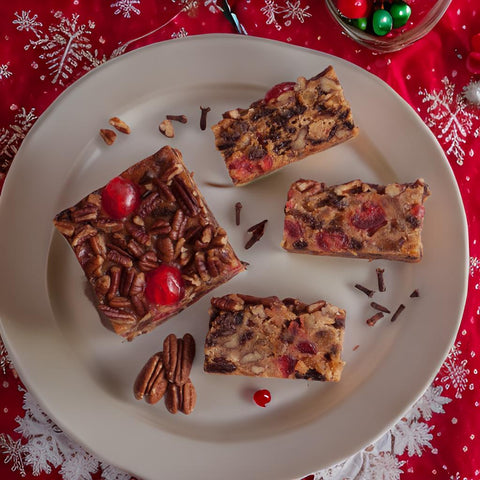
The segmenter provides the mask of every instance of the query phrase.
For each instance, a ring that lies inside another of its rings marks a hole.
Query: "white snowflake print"
[[[463,165],[465,157],[465,152],[463,148],[467,138],[473,131],[474,122],[480,118],[469,108],[463,95],[459,93],[455,93],[455,85],[446,76],[441,80],[444,86],[443,90],[429,92],[425,89],[420,91],[419,95],[423,96],[423,103],[429,103],[426,113],[427,115],[425,122],[434,132],[439,140],[445,144],[447,148],[446,153],[454,157],[458,165]]]
[[[9,367],[13,370],[13,365],[8,355],[8,354],[7,350],[1,338],[0,339],[0,371],[4,374],[2,375],[6,375],[7,371],[8,366]]]
[[[14,74],[10,71],[9,70],[9,65],[8,63],[6,64],[1,64],[0,67],[0,80],[8,78]]]
[[[21,108],[14,118],[14,122],[8,126],[0,129],[0,159],[4,159],[0,166],[0,171],[6,171],[10,165],[11,161],[17,152],[20,144],[32,126],[37,117],[34,112],[33,108],[28,111],[24,108]]]
[[[33,49],[39,49],[43,51],[38,57],[44,61],[50,71],[51,81],[53,84],[58,83],[63,86],[65,81],[68,80],[75,70],[86,58],[86,53],[91,47],[89,36],[95,27],[95,22],[89,21],[85,24],[80,24],[78,14],[73,14],[68,18],[64,16],[60,10],[54,13],[54,18],[58,19],[58,23],[50,25],[47,33],[40,29],[24,26],[31,24],[36,15],[30,19],[30,12],[24,17],[17,17],[16,21],[19,25],[18,29],[34,32],[35,38],[29,40],[28,44],[24,46],[24,50]],[[35,26],[41,26],[41,23],[35,22]]]
[[[442,395],[443,387],[430,386],[424,394],[404,417],[373,444],[341,463],[327,469],[315,473],[315,480],[369,480],[373,479],[392,480],[399,480],[404,472],[402,468],[406,462],[398,458],[406,453],[410,456],[421,456],[426,449],[433,451],[433,436],[431,431],[434,427],[429,425],[424,421],[432,419],[433,414],[445,413],[443,406],[452,400]]]
[[[87,452],[63,433],[61,429],[45,414],[32,396],[27,392],[19,387],[24,392],[23,407],[25,413],[24,417],[16,416],[18,426],[14,431],[22,435],[20,439],[15,441],[8,435],[0,434],[0,451],[5,455],[4,462],[10,464],[12,471],[18,470],[21,476],[27,476],[27,467],[35,477],[44,473],[49,474],[56,469],[63,480],[92,480],[92,475],[100,470],[102,480],[130,480],[130,475],[112,466],[106,464]]]
[[[300,4],[300,0],[298,0],[294,3],[287,0],[286,5],[282,12],[284,12],[283,19],[298,19],[303,24],[306,17],[311,17],[311,14],[306,11],[311,7],[307,6],[303,9]],[[290,20],[287,20],[286,25],[291,23]]]
[[[181,27],[181,28],[178,32],[174,33],[172,33],[171,38],[183,38],[188,36],[188,32],[186,31],[184,27]]]
[[[284,25],[288,27],[290,26],[293,20],[297,20],[301,23],[304,23],[306,17],[311,17],[311,14],[306,11],[310,8],[308,5],[302,8],[301,0],[291,1],[287,1],[281,5],[274,0],[265,0],[265,6],[259,10],[267,17],[266,21],[266,25],[273,24],[277,30],[281,30],[282,27],[278,21],[277,16],[281,16],[285,20]]]
[[[122,14],[126,18],[131,18],[131,13],[134,13],[138,15],[142,12],[133,5],[140,4],[140,0],[119,0],[109,6],[115,9],[114,14],[117,15]]]
[[[23,459],[24,448],[22,444],[20,439],[16,441],[12,439],[10,435],[4,434],[0,434],[0,451],[5,455],[4,464],[12,463],[11,468],[12,472],[18,471],[21,476],[25,478],[26,474]]]
[[[30,18],[30,11],[23,11],[20,15],[15,11],[16,20],[13,20],[12,24],[19,25],[15,28],[19,31],[33,32],[37,37],[40,37],[39,29],[36,27],[41,27],[43,26],[41,22],[37,22],[38,15],[34,15]]]
[[[465,359],[460,361],[461,348],[461,342],[457,342],[452,348],[440,371],[441,376],[440,381],[445,384],[445,389],[447,390],[451,388],[455,391],[455,398],[462,398],[463,393],[467,387],[468,383],[468,376],[471,371],[467,368],[468,361]]]
[[[469,268],[470,276],[474,277],[473,276],[480,270],[480,261],[478,257],[470,257]]]
[[[207,7],[210,12],[215,13],[222,12],[222,8],[218,5],[217,0],[205,0],[204,2],[204,6]]]
[[[422,417],[428,421],[431,419],[434,413],[445,413],[443,406],[444,405],[451,402],[450,398],[442,396],[443,387],[439,386],[430,386],[423,395],[414,405],[407,414],[407,418],[416,421],[420,420]]]

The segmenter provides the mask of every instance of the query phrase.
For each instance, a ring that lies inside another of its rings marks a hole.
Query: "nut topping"
[[[175,135],[174,128],[170,119],[167,118],[160,123],[159,127],[159,131],[163,134],[168,138],[173,138]]]
[[[130,134],[131,131],[129,126],[122,120],[118,117],[114,117],[110,118],[109,121],[110,125],[111,125],[119,131],[126,134]]]
[[[107,145],[112,145],[116,139],[117,135],[116,134],[113,130],[109,129],[100,129],[99,133],[102,138]]]

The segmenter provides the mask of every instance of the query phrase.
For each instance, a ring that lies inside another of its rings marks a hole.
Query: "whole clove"
[[[364,293],[369,297],[371,297],[373,296],[375,292],[372,290],[360,284],[355,284],[355,288],[356,288]]]
[[[186,116],[184,115],[166,115],[167,120],[176,121],[184,124],[188,121]]]
[[[240,216],[241,210],[243,206],[241,202],[236,202],[235,207],[235,221],[237,226],[240,225]]]
[[[204,107],[200,106],[201,112],[200,124],[200,128],[201,130],[205,130],[207,125],[207,115],[209,111],[210,113],[211,108],[209,107]]]
[[[249,239],[245,245],[244,249],[249,249],[263,237],[265,226],[268,221],[267,219],[264,220],[254,225],[247,230],[247,232],[252,234],[251,238]]]
[[[384,269],[380,268],[377,268],[376,271],[378,284],[378,288],[380,292],[385,292],[386,290],[386,288],[383,273],[384,275]]]
[[[382,305],[375,302],[371,302],[370,305],[375,309],[385,313],[390,313],[390,310],[386,307]]]
[[[394,313],[391,318],[391,322],[394,322],[402,312],[405,308],[405,305],[401,304],[400,304],[396,311]]]
[[[367,325],[372,326],[374,326],[377,322],[379,320],[384,317],[384,313],[380,312],[378,312],[366,320]]]
[[[416,298],[420,296],[419,293],[419,291],[420,290],[416,289],[410,294],[410,298]]]

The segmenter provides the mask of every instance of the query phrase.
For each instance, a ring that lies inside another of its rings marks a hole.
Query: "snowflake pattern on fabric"
[[[0,450],[4,456],[4,462],[11,465],[11,471],[18,471],[22,477],[27,475],[26,468],[31,468],[33,475],[38,476],[44,473],[51,474],[55,468],[64,480],[92,480],[92,475],[100,470],[102,480],[130,480],[132,476],[99,460],[69,438],[43,411],[32,395],[24,389],[20,389],[23,393],[23,408],[25,412],[24,417],[16,416],[18,426],[15,431],[23,436],[15,441],[10,435],[0,434]]]
[[[440,381],[445,384],[445,389],[447,390],[451,388],[455,391],[455,398],[462,399],[462,394],[468,386],[468,376],[471,372],[467,367],[468,360],[460,360],[462,351],[460,350],[461,346],[461,342],[457,342],[452,348],[440,371]]]
[[[25,478],[26,474],[23,458],[24,452],[24,447],[21,442],[21,439],[13,440],[10,435],[4,434],[0,434],[0,450],[5,456],[4,463],[11,463],[11,469],[13,472],[18,471],[21,476]]]
[[[266,22],[267,25],[273,24],[277,30],[281,30],[282,28],[277,17],[281,16],[284,21],[284,26],[288,27],[292,24],[292,20],[297,20],[301,23],[304,23],[306,17],[311,17],[311,14],[307,11],[311,7],[308,5],[302,8],[301,0],[298,0],[294,2],[287,1],[283,4],[279,4],[274,0],[265,0],[265,6],[260,9],[263,14],[267,17]]]
[[[28,110],[22,106],[15,115],[14,120],[8,127],[0,128],[0,159],[4,159],[0,165],[0,171],[6,171],[16,153],[21,142],[25,137],[28,132],[37,118],[34,108]]]
[[[458,165],[463,165],[466,153],[463,148],[463,144],[465,144],[469,135],[472,134],[476,137],[480,134],[480,126],[474,129],[474,123],[480,119],[478,115],[468,105],[464,96],[460,93],[455,93],[455,84],[450,81],[446,76],[442,80],[445,89],[428,92],[425,88],[418,93],[423,97],[422,103],[428,103],[427,112],[425,123],[430,127],[437,137],[446,147],[446,155],[452,155]]]
[[[478,257],[470,257],[469,268],[469,272],[472,277],[480,270],[480,261]]]
[[[36,21],[37,15],[30,16],[30,12],[23,11],[21,15],[15,14],[17,18],[13,22],[19,31],[33,32],[35,38],[30,40],[23,48],[26,50],[39,48],[42,52],[38,57],[45,62],[50,72],[52,84],[58,83],[63,86],[65,81],[69,79],[86,57],[85,53],[92,47],[89,37],[95,27],[95,23],[89,20],[86,24],[79,24],[79,14],[72,14],[70,18],[64,17],[61,11],[54,12],[54,17],[59,23],[49,25],[47,33],[41,30],[42,23]]]
[[[115,9],[114,14],[117,15],[122,14],[126,18],[131,18],[131,14],[134,13],[140,15],[141,11],[134,5],[136,4],[140,4],[140,0],[119,0],[109,6]]]
[[[12,76],[14,74],[10,71],[9,70],[9,65],[8,63],[6,64],[1,64],[0,67],[0,80],[8,78]]]
[[[432,418],[433,414],[441,414],[445,413],[443,406],[452,400],[442,395],[443,391],[443,386],[430,386],[423,395],[403,418],[374,443],[344,462],[315,474],[315,480],[368,480],[375,478],[390,480],[399,480],[403,472],[402,468],[406,462],[397,458],[407,453],[408,457],[421,456],[426,449],[433,451],[433,436],[431,431],[434,427],[425,423]]]

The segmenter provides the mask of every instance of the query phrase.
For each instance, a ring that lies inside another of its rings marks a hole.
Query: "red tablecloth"
[[[471,101],[480,98],[480,75],[467,69],[467,59],[472,50],[471,37],[480,31],[480,5],[478,0],[454,0],[443,19],[428,36],[400,52],[378,55],[348,39],[330,17],[323,2],[316,0],[240,0],[229,2],[249,35],[275,39],[334,54],[357,64],[383,79],[411,104],[432,131],[445,151],[463,196],[469,224],[470,246],[469,291],[462,324],[452,349],[432,384],[404,418],[379,440],[336,467],[314,474],[315,479],[389,479],[416,480],[429,478],[464,480],[480,477],[480,401],[479,369],[480,255],[478,218],[480,210],[480,106]],[[55,1],[12,0],[0,3],[0,190],[18,148],[35,121],[60,93],[86,72],[116,56],[148,44],[182,36],[221,32],[236,33],[222,12],[220,0],[124,0],[101,2],[83,0]],[[0,340],[0,478],[7,480],[37,477],[44,479],[130,479],[129,475],[103,463],[70,440],[42,411],[16,375],[6,350]]]

